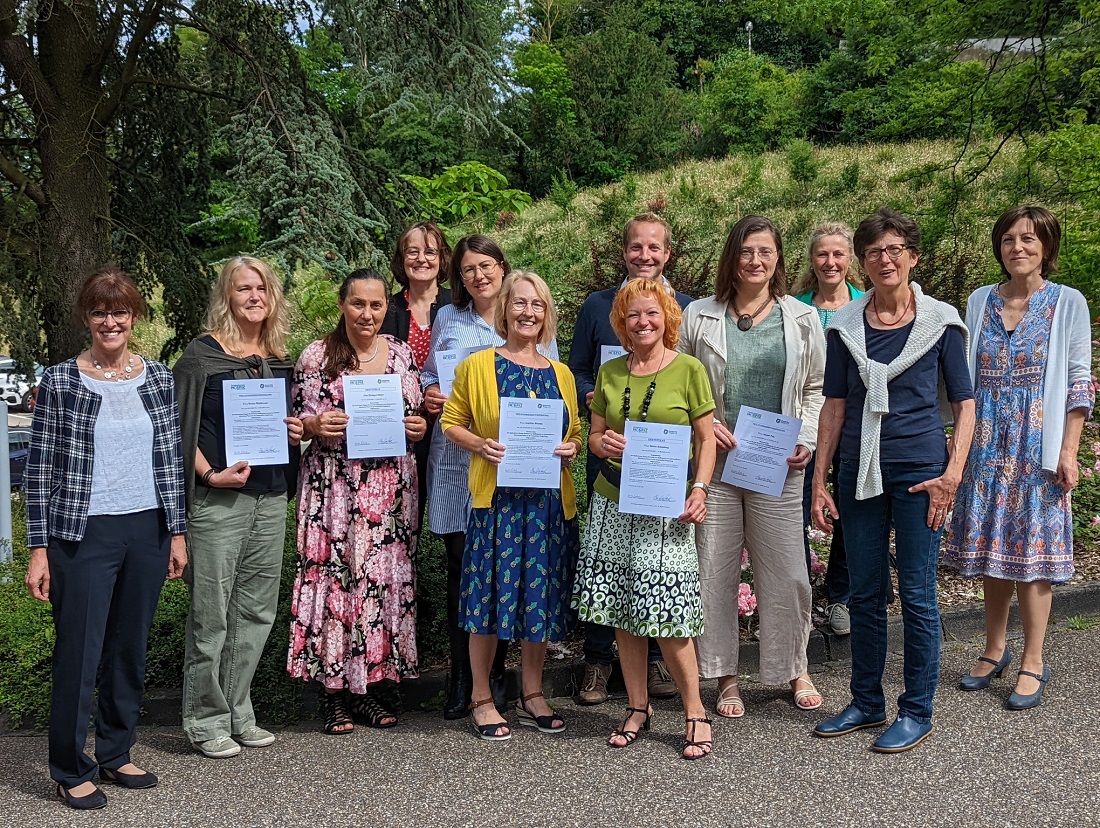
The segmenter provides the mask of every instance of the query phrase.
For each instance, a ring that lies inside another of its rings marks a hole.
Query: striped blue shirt
[[[437,535],[458,532],[466,533],[471,507],[471,498],[469,490],[469,454],[442,435],[438,418],[432,432],[427,478],[428,502],[428,528]],[[431,352],[420,374],[423,389],[439,383],[436,362],[436,351],[470,348],[498,347],[504,343],[493,327],[481,317],[470,303],[465,309],[450,305],[440,308],[432,330]],[[547,347],[539,346],[540,352],[551,359],[559,359],[556,338]]]

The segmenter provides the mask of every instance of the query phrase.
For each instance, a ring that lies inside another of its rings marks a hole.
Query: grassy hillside
[[[560,342],[568,344],[577,306],[590,291],[612,285],[625,274],[619,254],[619,232],[629,216],[653,208],[673,225],[676,237],[670,277],[677,287],[699,297],[711,292],[719,253],[729,228],[745,214],[761,214],[775,221],[782,231],[788,272],[792,279],[807,266],[806,240],[813,225],[825,220],[843,220],[853,226],[884,203],[918,218],[925,238],[923,255],[915,276],[933,295],[961,306],[972,288],[996,278],[998,271],[988,240],[993,221],[1005,208],[1025,201],[1047,205],[1064,220],[1067,244],[1073,243],[1075,205],[1043,198],[1053,191],[1041,166],[1023,163],[1023,147],[1008,145],[991,161],[978,150],[956,164],[957,146],[947,141],[816,149],[811,156],[795,158],[796,152],[732,156],[722,160],[688,163],[651,174],[631,176],[615,184],[576,193],[571,200],[561,189],[509,221],[507,216],[458,229],[464,233],[482,229],[500,238],[513,266],[533,269],[547,279],[562,304]],[[1062,273],[1063,280],[1074,281],[1073,274]]]

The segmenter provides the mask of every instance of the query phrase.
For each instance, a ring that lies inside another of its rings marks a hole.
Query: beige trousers
[[[707,679],[738,674],[739,639],[738,630],[738,592],[742,574],[741,565],[742,547],[748,547],[759,614],[761,683],[771,685],[785,684],[807,670],[806,648],[811,627],[811,594],[803,546],[802,507],[803,472],[789,472],[781,497],[774,498],[719,482],[717,472],[707,499],[707,518],[696,530],[705,632],[696,638],[700,674]]]

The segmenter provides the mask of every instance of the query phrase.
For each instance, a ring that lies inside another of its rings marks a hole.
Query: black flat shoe
[[[57,789],[57,796],[63,799],[68,807],[78,810],[92,810],[104,808],[107,804],[107,797],[98,787],[90,794],[83,796],[74,796],[58,782]]]
[[[100,767],[99,774],[101,781],[117,785],[124,788],[133,789],[145,789],[155,787],[159,781],[157,776],[150,772],[144,772],[140,774],[127,774]]]

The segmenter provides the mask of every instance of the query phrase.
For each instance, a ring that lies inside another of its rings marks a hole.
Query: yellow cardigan
[[[479,437],[497,440],[499,435],[500,404],[494,363],[496,352],[494,348],[488,348],[471,355],[458,365],[452,389],[441,416],[441,428],[444,433],[450,428],[458,426],[467,428]],[[474,508],[489,508],[496,488],[496,467],[477,454],[473,454],[470,463],[469,484]],[[580,444],[581,430],[575,381],[568,367],[560,362],[550,359],[569,417],[569,430],[563,442],[572,441]],[[576,514],[576,499],[572,473],[563,463],[561,478],[561,493],[565,519],[572,519]]]

